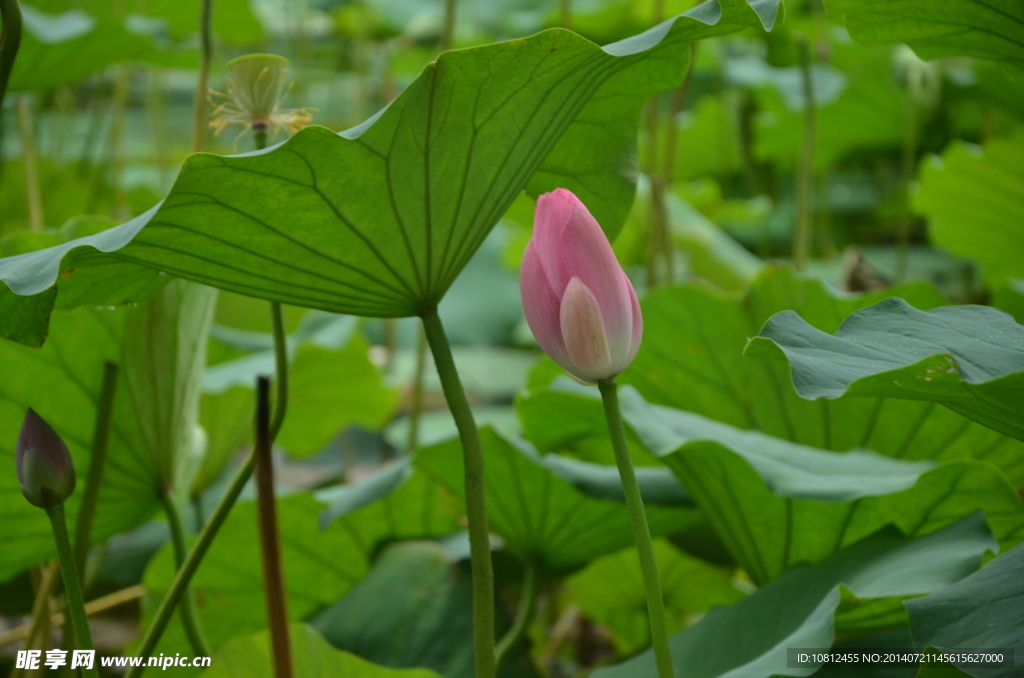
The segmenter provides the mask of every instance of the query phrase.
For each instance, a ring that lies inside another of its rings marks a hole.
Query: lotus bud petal
[[[642,317],[634,288],[619,265],[609,242],[600,226],[581,201],[567,189],[559,189],[538,198],[534,223],[534,234],[525,251],[520,276],[521,295],[527,321],[541,349],[579,381],[591,383],[614,377],[628,366],[636,354],[642,337]]]
[[[23,494],[29,502],[41,508],[47,508],[64,502],[73,492],[76,482],[76,476],[72,460],[67,447],[61,438],[51,426],[33,410],[29,409],[23,422],[16,447],[16,463],[17,473]]]

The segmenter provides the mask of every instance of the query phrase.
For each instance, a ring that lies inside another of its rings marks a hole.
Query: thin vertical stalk
[[[794,268],[798,271],[804,270],[809,252],[812,232],[812,217],[813,167],[815,151],[816,123],[814,97],[809,46],[806,37],[797,34],[796,39],[798,47],[804,99],[804,138],[797,179],[797,217],[792,254]]]
[[[484,461],[479,433],[470,407],[461,383],[444,329],[435,308],[422,315],[423,326],[449,407],[457,426],[463,451],[465,495],[470,543],[473,589],[473,611],[475,678],[494,678],[496,671],[496,660],[494,642],[494,588],[484,484]]]
[[[203,634],[196,610],[194,598],[190,587],[186,587],[179,604],[179,615],[187,637],[194,652],[197,656],[210,656],[211,652]],[[161,501],[169,524],[175,556],[176,566],[180,569],[186,560],[188,549],[186,537],[181,514],[173,499],[166,493],[161,496]]]
[[[521,593],[517,608],[516,616],[511,627],[497,645],[496,650],[496,667],[499,667],[508,654],[523,638],[533,617],[537,593],[537,567],[531,563],[527,563],[524,568],[524,575]]]
[[[21,144],[23,165],[25,177],[26,196],[30,230],[34,232],[42,231],[45,223],[41,191],[33,121],[33,112],[29,94],[24,93],[19,96],[17,103],[17,112]]]
[[[695,44],[690,44],[687,69],[682,83],[674,90],[670,106],[665,138],[663,163],[658,168],[657,149],[652,146],[650,158],[651,163],[649,173],[651,192],[650,220],[651,224],[651,246],[648,284],[652,287],[656,286],[663,278],[670,282],[675,279],[673,242],[668,214],[667,197],[670,191],[674,172],[676,146],[678,137],[678,115],[684,103],[687,89],[692,76],[695,53]],[[657,123],[655,111],[653,120],[648,122],[652,132],[652,143]]]
[[[392,318],[384,318],[382,321],[383,345],[385,350],[385,356],[384,371],[386,375],[391,375],[394,369],[395,361],[397,350],[397,342],[396,319]]]
[[[671,184],[673,179],[678,133],[678,118],[684,104],[687,90],[692,78],[696,53],[696,43],[690,43],[689,48],[689,59],[687,69],[683,81],[674,92],[670,107],[664,159],[662,170],[662,174],[665,180],[666,186]]]
[[[90,459],[82,501],[77,518],[74,547],[75,566],[85,579],[86,561],[91,541],[91,534],[96,505],[105,467],[113,409],[119,371],[118,364],[106,360],[92,439]]]
[[[672,659],[668,641],[663,599],[658,577],[651,538],[640,491],[631,459],[620,412],[616,383],[613,378],[599,382],[599,386],[610,436],[638,551],[640,564],[645,587],[653,648],[659,678],[673,678]]]
[[[560,26],[565,29],[571,30],[572,26],[572,0],[561,0],[560,9]]]
[[[250,453],[242,465],[236,472],[229,486],[218,503],[214,511],[199,533],[191,549],[176,574],[167,593],[156,610],[153,621],[146,631],[139,648],[138,656],[147,657],[151,655],[195,572],[253,472],[255,461],[255,453]],[[130,668],[126,674],[126,678],[139,678],[143,670],[141,665]]]
[[[256,459],[256,478],[260,541],[271,644],[276,678],[291,678],[293,674],[286,599],[276,510],[272,458],[272,444],[285,420],[288,398],[288,351],[282,304],[273,300],[270,304],[274,341],[276,376],[276,394],[273,414],[271,418],[269,399],[269,379],[260,376],[257,383],[256,445],[254,451]],[[266,129],[254,130],[254,142],[258,150],[266,147]]]
[[[444,20],[444,28],[440,45],[441,52],[451,50],[453,43],[456,21],[456,16],[457,0],[446,0]]]
[[[273,416],[269,426],[271,443],[275,440],[284,422],[287,410],[288,398],[288,358],[287,337],[284,324],[282,305],[278,302],[270,302],[274,342],[275,364],[276,375],[275,376],[276,386]]]
[[[907,276],[910,229],[912,219],[909,188],[912,180],[917,148],[917,109],[913,91],[909,91],[907,97],[901,158],[900,177],[900,194],[901,200],[900,213],[897,230],[897,259],[896,282],[903,282]]]
[[[409,412],[409,428],[408,451],[413,452],[418,448],[419,428],[423,405],[423,391],[427,344],[425,331],[421,328],[417,335],[416,350],[416,355]]]
[[[272,439],[269,394],[270,385],[268,377],[260,376],[257,383],[256,446],[256,479],[260,542],[274,672],[275,678],[290,678],[293,674],[290,642],[288,634],[288,616],[275,501],[272,456]]]
[[[94,649],[85,609],[83,596],[75,566],[73,554],[66,524],[64,506],[59,503],[46,509],[53,530],[65,591],[67,613],[74,629],[77,649],[88,650]],[[82,668],[82,678],[98,678],[98,671],[94,663],[91,669]]]
[[[20,45],[22,33],[22,17],[18,0],[0,0],[0,18],[2,18],[2,27],[0,27],[0,109],[2,107],[8,83]]]
[[[153,137],[153,159],[157,170],[159,183],[162,191],[167,185],[167,174],[168,166],[166,137],[165,130],[166,124],[163,70],[159,67],[153,67],[149,73],[146,101]]]
[[[130,66],[121,64],[115,67],[111,125],[111,180],[113,192],[113,200],[114,216],[120,220],[129,217],[129,211],[122,178],[125,161],[125,112],[131,79]]]
[[[205,149],[207,132],[206,123],[206,114],[208,78],[212,54],[211,20],[212,16],[212,0],[202,0],[200,14],[200,41],[201,47],[199,73],[194,100],[193,115],[193,139],[192,148],[193,152],[200,152]]]
[[[36,591],[30,618],[30,625],[24,647],[26,649],[39,649],[40,640],[44,639],[50,635],[51,612],[50,605],[50,598],[60,572],[58,562],[54,560],[43,566]],[[20,678],[24,673],[24,669],[14,668],[9,678]]]
[[[18,0],[0,0],[0,17],[2,21],[0,28],[0,157],[2,157],[5,138],[4,112],[3,103],[8,83],[20,45],[22,30],[22,18]],[[4,165],[0,162],[0,184],[2,184]]]
[[[659,264],[664,247],[663,241],[665,237],[665,216],[663,208],[664,203],[660,199],[662,188],[658,172],[657,152],[658,144],[658,97],[654,96],[647,104],[645,115],[645,125],[647,132],[647,174],[650,180],[652,199],[649,217],[650,227],[647,279],[647,285],[650,290],[656,287],[661,283],[661,273]]]

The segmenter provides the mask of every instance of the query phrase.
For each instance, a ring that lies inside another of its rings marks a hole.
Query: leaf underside
[[[642,34],[602,48],[569,31],[554,28],[528,38],[441,54],[384,110],[360,126],[339,134],[316,126],[267,151],[229,157],[200,154],[189,157],[166,200],[134,220],[96,235],[0,261],[0,277],[16,294],[35,295],[54,285],[68,252],[87,245],[118,259],[244,294],[323,310],[369,316],[398,317],[431,311],[496,222],[524,188],[534,195],[562,186],[575,191],[614,238],[634,200],[635,142],[641,105],[653,94],[676,85],[684,76],[689,42],[750,27],[771,27],[778,1],[711,0]],[[0,335],[19,333],[0,326]]]

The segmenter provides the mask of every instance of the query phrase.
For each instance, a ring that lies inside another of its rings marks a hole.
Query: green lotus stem
[[[425,334],[432,353],[446,399],[458,429],[464,460],[465,497],[469,531],[473,587],[473,611],[475,678],[495,678],[496,662],[494,643],[494,587],[484,485],[484,461],[479,433],[456,368],[449,343],[437,311],[433,309],[422,316]]]
[[[142,639],[138,655],[146,658],[151,655],[184,592],[219,530],[253,472],[255,461],[255,453],[250,453],[243,464],[236,472],[230,484],[208,520],[199,533],[187,556],[175,576],[167,593],[156,610],[153,620]],[[133,667],[125,674],[127,678],[138,678],[142,673],[144,667]]]
[[[90,461],[82,500],[77,518],[74,547],[75,563],[78,572],[85,578],[87,556],[91,543],[91,535],[97,500],[105,466],[119,369],[118,364],[106,360],[92,440]]]
[[[450,50],[453,44],[455,25],[457,0],[446,0],[444,20],[444,28],[440,46],[442,52]]]
[[[202,0],[200,14],[200,43],[201,49],[199,71],[194,101],[193,116],[193,152],[199,152],[204,151],[207,131],[206,126],[206,114],[208,78],[212,53],[212,34],[211,30],[212,0]]]
[[[798,48],[805,106],[804,111],[804,135],[803,146],[797,178],[797,221],[794,236],[792,256],[794,268],[798,271],[803,271],[809,251],[812,230],[811,195],[813,188],[813,166],[814,162],[816,127],[814,97],[809,48],[807,39],[799,34],[795,34]]]
[[[25,178],[25,185],[30,231],[39,232],[43,230],[45,222],[40,184],[33,120],[33,113],[28,94],[23,93],[17,99],[17,114],[21,143],[22,160]]]
[[[0,27],[0,109],[2,107],[8,83],[20,45],[22,34],[22,17],[18,0],[0,0],[0,18],[2,18],[2,27]]]
[[[275,440],[284,422],[287,410],[288,398],[288,369],[287,336],[284,325],[282,305],[278,302],[270,302],[274,340],[276,395],[273,417],[270,423],[270,437],[271,443]]]
[[[560,26],[565,29],[571,30],[572,24],[572,0],[561,0],[560,9]]]
[[[422,412],[423,386],[427,343],[425,334],[421,327],[417,337],[415,371],[413,381],[409,414],[409,426],[408,451],[413,452],[418,448],[419,434],[419,426]]]
[[[127,203],[127,199],[122,176],[126,161],[125,150],[126,110],[128,97],[131,84],[131,72],[129,66],[123,63],[116,66],[114,72],[114,85],[112,97],[112,105],[110,133],[112,141],[111,148],[112,180],[114,215],[119,220],[127,219],[130,211]]]
[[[674,678],[666,625],[663,599],[656,566],[651,538],[640,491],[628,448],[618,400],[616,382],[613,378],[599,382],[607,423],[638,551],[642,575],[644,581],[650,624],[652,642],[659,678]]]
[[[257,150],[261,150],[265,148],[267,143],[267,131],[265,128],[259,129],[254,128],[254,143]]]
[[[516,616],[511,627],[497,645],[496,650],[496,667],[500,667],[501,663],[508,654],[521,640],[525,634],[533,617],[537,591],[537,568],[531,563],[527,563],[525,567],[521,595],[518,603]]]
[[[185,586],[179,605],[179,615],[187,637],[194,652],[197,656],[210,656],[211,652],[202,630],[195,607],[194,597],[190,586]],[[188,552],[187,541],[180,512],[173,499],[166,493],[160,497],[169,523],[176,564],[179,569],[184,565]]]
[[[902,195],[902,202],[897,231],[897,253],[896,282],[904,282],[907,276],[908,252],[912,219],[910,185],[913,179],[913,173],[917,148],[917,115],[916,104],[912,92],[908,94],[905,110],[905,114],[900,173],[900,187]]]
[[[51,561],[40,567],[41,573],[30,616],[30,625],[23,649],[42,649],[39,645],[40,640],[49,638],[51,634],[51,612],[50,597],[60,572],[57,561]],[[14,668],[10,674],[9,678],[20,678],[26,671],[20,668]],[[65,632],[65,640],[74,634]],[[72,649],[73,645],[68,646],[66,642],[65,647]]]
[[[263,568],[263,575],[275,678],[291,678],[293,674],[290,641],[288,633],[288,615],[275,498],[272,459],[272,443],[269,395],[269,378],[260,376],[257,385],[256,444],[256,477],[260,543]]]
[[[77,649],[86,650],[94,649],[84,605],[83,595],[75,566],[74,557],[67,528],[63,503],[58,503],[46,509],[53,530],[61,572],[65,589],[67,613],[74,629]],[[95,661],[91,669],[82,668],[82,678],[98,678],[98,672]]]

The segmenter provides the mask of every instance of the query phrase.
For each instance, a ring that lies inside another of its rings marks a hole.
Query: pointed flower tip
[[[57,432],[40,416],[31,407],[26,414],[19,436],[16,451],[16,468],[23,495],[31,503],[41,508],[47,508],[64,502],[72,493],[75,487],[76,476],[72,460],[67,447]]]
[[[632,285],[618,263],[606,235],[585,205],[570,190],[559,188],[538,198],[533,233],[521,274],[521,288],[526,318],[538,343],[545,352],[577,379],[592,383],[613,377],[628,367],[636,353],[642,336],[642,318]]]

